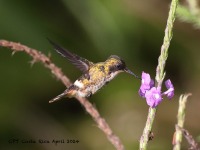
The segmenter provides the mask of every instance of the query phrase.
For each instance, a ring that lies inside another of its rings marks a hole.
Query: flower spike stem
[[[177,6],[178,4],[178,0],[172,0],[169,13],[166,27],[165,32],[164,40],[163,41],[163,45],[161,47],[161,53],[158,59],[158,65],[156,71],[156,80],[158,84],[158,86],[162,87],[161,86],[165,75],[164,70],[164,69],[168,55],[168,49],[170,45],[170,42],[172,38],[173,33],[172,31],[175,19],[175,15]]]
[[[175,131],[172,144],[174,145],[173,150],[180,150],[181,148],[182,137],[182,133],[181,128],[183,128],[184,123],[185,119],[185,113],[187,98],[192,95],[191,94],[190,92],[189,94],[181,95],[179,99],[179,105],[177,119],[178,120],[177,124],[175,128],[176,128],[176,131]]]
[[[152,127],[156,112],[156,110],[158,109],[154,108],[149,107],[149,110],[147,119],[145,127],[143,131],[143,133],[140,140],[140,150],[146,150],[147,148],[147,142],[149,141],[150,137],[150,135]]]
[[[157,85],[158,87],[162,87],[162,83],[165,76],[164,69],[168,55],[168,49],[170,45],[170,42],[172,38],[173,32],[172,34],[173,25],[175,20],[175,16],[176,10],[178,4],[178,0],[172,0],[171,4],[167,21],[166,29],[165,30],[165,34],[162,47],[161,48],[161,53],[158,60],[158,65],[156,71],[156,77]],[[156,112],[156,108],[151,108],[150,106],[145,127],[143,131],[143,133],[140,139],[140,150],[146,150],[147,148],[147,144],[149,140],[150,133],[152,129],[152,127]]]

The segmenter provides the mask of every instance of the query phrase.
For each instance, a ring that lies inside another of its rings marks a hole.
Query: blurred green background
[[[45,38],[47,37],[73,52],[94,62],[105,61],[110,55],[115,54],[124,59],[127,65],[135,74],[140,75],[142,71],[148,72],[154,77],[161,45],[163,40],[165,27],[169,8],[170,0],[164,0],[140,1],[132,0],[21,0],[0,0],[0,39],[4,39],[21,43],[49,55],[55,64],[60,67],[69,78],[74,82],[82,73],[52,49],[52,47]],[[49,104],[48,101],[65,90],[65,86],[52,75],[48,69],[44,68],[41,63],[37,63],[31,66],[30,61],[32,60],[26,53],[17,53],[13,56],[11,55],[12,51],[8,49],[0,47],[0,69],[1,73],[0,82],[0,149],[5,150],[15,149],[16,150],[45,150],[65,149],[76,150],[114,150],[113,146],[109,143],[105,136],[98,128],[95,123],[76,99],[64,99],[55,103]],[[157,150],[161,149],[165,150],[172,149],[172,141],[178,106],[178,99],[180,94],[190,92],[194,95],[188,99],[185,126],[195,138],[200,134],[200,115],[199,111],[200,105],[200,82],[199,78],[200,72],[200,31],[194,28],[192,25],[181,22],[177,19],[175,23],[174,31],[174,35],[170,46],[169,55],[166,66],[167,78],[171,79],[175,87],[175,97],[170,101],[166,99],[159,105],[156,118],[154,123],[153,130],[155,137],[153,141],[149,142],[149,150]],[[140,81],[127,74],[121,74],[99,92],[89,99],[96,107],[107,121],[116,135],[118,135],[127,149],[138,149],[138,143],[144,127],[148,110],[145,100],[138,96],[138,92]],[[14,139],[23,140],[50,140],[79,140],[79,144],[59,144],[56,146],[52,144],[23,144],[12,143]],[[188,145],[184,139],[183,145],[183,149],[186,149]]]

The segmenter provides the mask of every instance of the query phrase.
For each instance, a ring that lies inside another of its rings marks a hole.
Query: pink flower
[[[174,95],[174,87],[170,79],[169,78],[166,82],[165,80],[165,85],[168,90],[163,93],[161,93],[161,87],[155,87],[154,82],[154,80],[152,80],[149,74],[144,72],[142,72],[142,78],[141,85],[139,91],[139,95],[144,98],[146,98],[146,101],[149,106],[154,108],[155,107],[159,104],[160,104],[163,98],[162,99],[162,95],[166,95],[170,100]]]
[[[155,107],[162,101],[161,90],[160,88],[152,87],[150,90],[146,91],[145,95],[147,104],[151,107],[154,108]]]
[[[146,91],[150,90],[154,85],[154,81],[150,78],[150,75],[144,72],[143,71],[142,76],[141,85],[139,91],[139,95],[144,98],[145,98],[145,95]]]
[[[168,90],[163,93],[163,95],[168,95],[166,96],[170,99],[172,99],[172,98],[174,95],[174,87],[170,79],[169,79],[165,81],[165,85]]]

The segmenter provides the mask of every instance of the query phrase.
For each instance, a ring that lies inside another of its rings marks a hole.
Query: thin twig
[[[188,130],[185,129],[180,127],[177,125],[176,124],[176,128],[178,128],[178,130],[182,131],[182,132],[184,136],[188,142],[190,146],[189,150],[200,150],[200,147],[199,147],[197,142],[196,142],[192,136],[191,134],[190,136],[190,132],[189,134]]]
[[[171,4],[167,21],[166,29],[165,30],[165,34],[163,42],[163,44],[161,47],[161,53],[158,59],[158,65],[156,71],[156,77],[157,85],[158,87],[162,87],[162,83],[165,76],[164,70],[166,62],[168,55],[168,51],[172,37],[173,33],[172,31],[175,19],[175,14],[178,3],[178,0],[172,0]],[[143,133],[140,139],[140,150],[146,150],[147,148],[147,144],[149,140],[149,134],[151,133],[152,127],[156,112],[156,108],[151,108],[150,106],[149,111],[147,118],[146,124],[144,128]]]
[[[185,114],[186,104],[188,96],[192,95],[191,94],[190,92],[189,94],[181,95],[179,99],[179,106],[178,110],[177,119],[176,131],[175,131],[172,143],[174,145],[173,150],[179,150],[181,149],[182,135],[182,131],[180,129],[181,127],[182,129],[185,121]]]
[[[192,136],[188,131],[188,130],[182,128],[178,126],[177,126],[182,132],[184,136],[188,142],[190,146],[189,150],[200,150],[200,147],[199,147],[197,142],[196,142]]]
[[[33,59],[33,63],[38,61],[39,62],[40,62],[46,67],[51,70],[52,74],[54,74],[65,86],[69,87],[71,84],[71,83],[67,76],[64,75],[61,69],[56,66],[47,56],[43,54],[39,51],[28,47],[19,43],[12,42],[4,40],[0,40],[0,46],[9,48],[13,50],[13,52],[23,51],[24,52],[31,56]],[[124,147],[119,138],[113,132],[107,123],[104,118],[101,117],[98,111],[87,99],[83,98],[76,97],[76,98],[84,107],[89,114],[94,120],[97,124],[100,129],[105,133],[108,139],[114,146],[117,150],[124,150]]]

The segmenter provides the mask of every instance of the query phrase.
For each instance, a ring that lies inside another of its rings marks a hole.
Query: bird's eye
[[[122,66],[121,64],[117,64],[116,66],[119,70],[120,68],[121,70]]]

